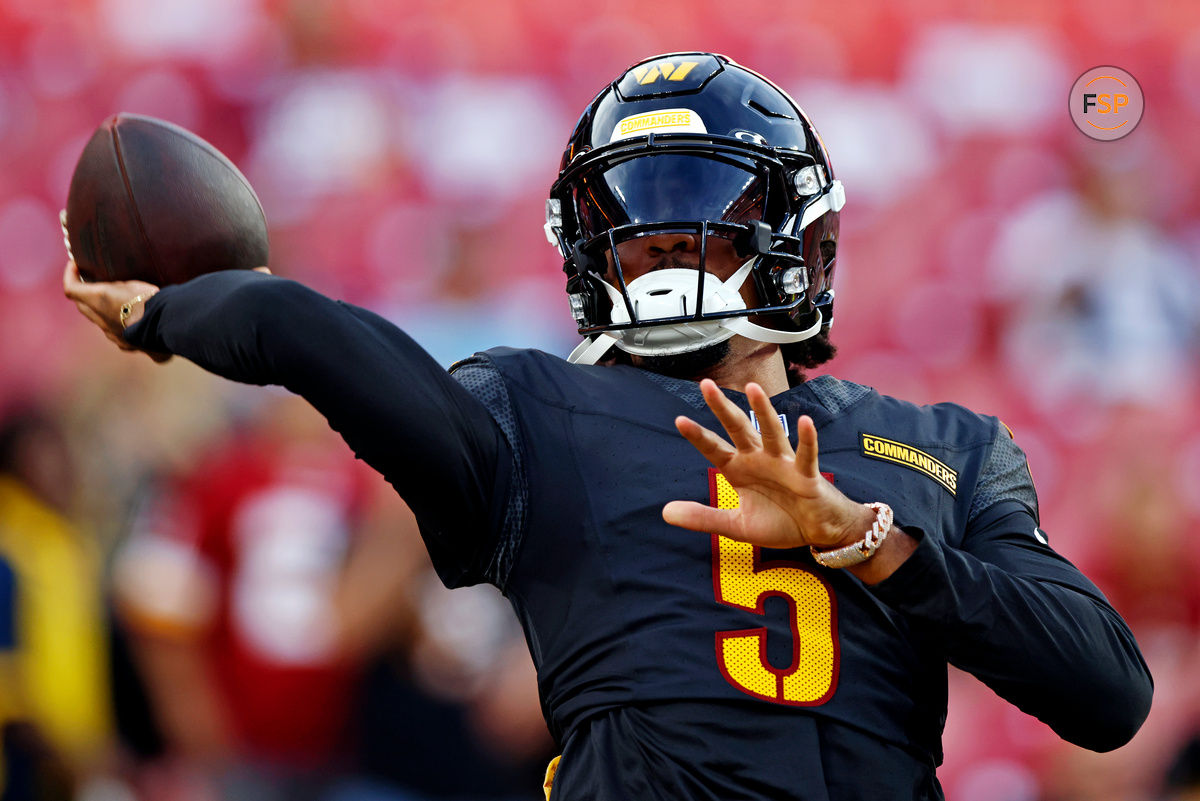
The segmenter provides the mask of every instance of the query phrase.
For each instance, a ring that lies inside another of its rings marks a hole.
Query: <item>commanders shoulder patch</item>
[[[899,464],[926,475],[940,484],[952,494],[956,494],[958,473],[936,458],[921,450],[909,445],[875,435],[863,433],[860,437],[862,455],[869,457]]]

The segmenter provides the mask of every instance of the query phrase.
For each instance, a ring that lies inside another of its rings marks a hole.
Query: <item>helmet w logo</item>
[[[642,85],[646,85],[654,83],[661,79],[665,79],[669,81],[682,81],[698,65],[698,61],[682,61],[677,66],[674,62],[664,60],[652,64],[635,67],[632,72],[638,83]]]

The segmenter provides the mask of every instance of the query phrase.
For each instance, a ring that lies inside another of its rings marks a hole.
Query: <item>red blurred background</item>
[[[598,0],[578,8],[547,0],[488,2],[424,0],[0,0],[0,405],[40,405],[62,425],[79,478],[67,511],[108,554],[128,539],[148,478],[185,472],[216,441],[262,425],[262,391],[233,387],[182,363],[156,368],[143,358],[115,352],[61,297],[62,244],[57,221],[75,159],[97,123],[116,110],[160,116],[194,130],[231,156],[257,188],[271,226],[273,270],[394,319],[445,363],[498,343],[566,352],[575,344],[557,256],[542,237],[543,203],[566,137],[587,100],[629,63],[652,53],[695,48],[722,52],[770,77],[796,97],[821,131],[849,198],[842,220],[834,374],[919,402],[952,400],[1006,420],[1029,455],[1050,542],[1094,578],[1134,628],[1157,680],[1154,711],[1133,744],[1101,757],[1062,744],[1040,723],[1005,705],[971,678],[954,673],[942,780],[950,799],[1154,799],[1178,750],[1200,725],[1200,551],[1190,544],[1200,520],[1200,267],[1200,147],[1200,3],[903,0],[841,3],[698,0]],[[1091,142],[1071,122],[1065,101],[1076,76],[1101,63],[1119,66],[1136,76],[1146,97],[1146,113],[1134,133],[1116,142]],[[406,614],[420,615],[425,601],[409,599]]]

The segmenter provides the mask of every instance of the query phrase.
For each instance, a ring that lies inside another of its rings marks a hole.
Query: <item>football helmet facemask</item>
[[[546,206],[546,235],[563,256],[571,311],[585,340],[569,358],[574,363],[594,364],[613,346],[637,355],[670,355],[701,349],[740,334],[756,340],[784,344],[811,338],[832,323],[832,279],[844,189],[834,176],[824,145],[806,115],[786,93],[766,79],[723,56],[706,53],[674,53],[636,63],[594,99],[572,133]],[[618,250],[624,242],[662,234],[689,234],[698,242],[699,269],[657,269],[627,282]],[[744,263],[724,282],[704,268],[713,238],[726,239]],[[748,308],[739,289],[751,278],[760,303]]]

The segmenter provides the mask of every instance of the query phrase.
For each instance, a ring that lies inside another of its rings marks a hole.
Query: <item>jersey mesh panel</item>
[[[529,488],[520,430],[507,388],[499,371],[486,357],[476,356],[459,363],[452,368],[452,375],[466,390],[486,407],[510,445],[513,461],[513,480],[509,491],[503,528],[494,553],[485,570],[485,577],[503,590],[524,533],[528,510]]]
[[[865,386],[827,376],[817,376],[805,384],[823,405],[833,414],[838,414],[855,404],[871,393],[871,389]]]
[[[645,377],[677,396],[694,408],[704,408],[706,405],[697,382],[673,378],[649,371],[644,371]]]
[[[974,494],[968,518],[973,520],[993,504],[1003,499],[1014,499],[1026,505],[1037,519],[1038,513],[1036,492],[1029,472],[1025,455],[1003,428],[997,425],[998,430],[990,453],[982,471]]]

